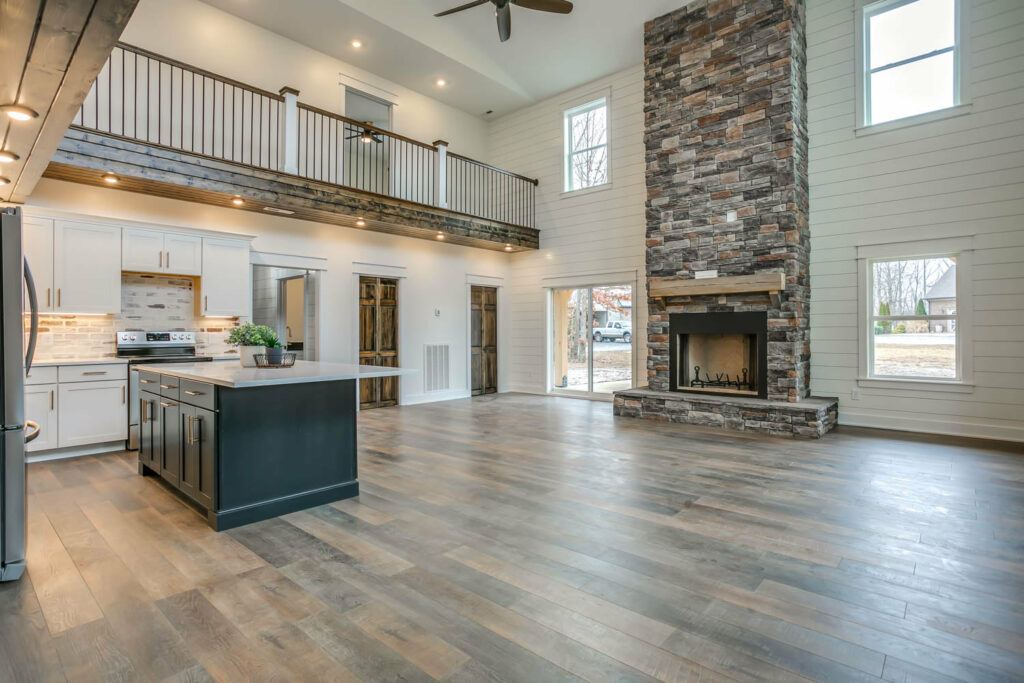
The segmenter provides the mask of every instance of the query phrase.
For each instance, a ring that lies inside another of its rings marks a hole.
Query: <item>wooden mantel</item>
[[[733,276],[699,279],[663,278],[653,278],[649,280],[649,296],[658,298],[665,297],[726,294],[754,292],[775,292],[784,290],[786,283],[785,273],[777,272],[766,272],[753,275]]]

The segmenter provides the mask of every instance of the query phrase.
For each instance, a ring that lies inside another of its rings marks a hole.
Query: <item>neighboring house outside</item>
[[[929,315],[956,314],[956,266],[953,265],[935,282],[925,295],[924,299]],[[955,330],[955,320],[947,321],[932,321],[928,322],[930,332],[950,332]]]

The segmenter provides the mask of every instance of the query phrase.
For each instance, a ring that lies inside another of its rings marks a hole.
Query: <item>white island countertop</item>
[[[397,376],[415,374],[416,370],[326,362],[296,361],[294,366],[286,368],[243,368],[240,363],[210,362],[156,364],[142,364],[132,367],[136,369],[201,382],[234,389],[280,385]]]

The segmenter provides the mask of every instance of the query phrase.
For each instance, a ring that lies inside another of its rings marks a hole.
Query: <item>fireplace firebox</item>
[[[669,319],[670,337],[670,390],[676,391],[761,398],[767,398],[767,312],[724,312],[671,314]]]

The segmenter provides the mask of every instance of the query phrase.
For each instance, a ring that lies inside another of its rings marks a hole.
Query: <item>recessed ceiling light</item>
[[[236,197],[232,199],[232,203],[237,206],[241,206],[244,205],[244,200],[237,196]]]
[[[352,39],[351,44],[352,47],[357,49],[362,47],[362,42],[359,40],[353,40]]]
[[[38,113],[30,108],[21,105],[11,104],[0,106],[0,111],[7,114],[9,118],[19,121],[26,121],[38,117]]]
[[[440,240],[444,240],[446,238],[445,237],[444,233],[440,232],[438,232],[436,236],[436,239]]]
[[[111,174],[107,174],[103,176],[103,180],[109,184],[115,184],[119,182],[119,180],[117,176]]]
[[[360,218],[355,221],[356,226],[360,227],[364,227],[366,224],[365,220],[361,218]]]
[[[446,86],[446,80],[444,79],[439,78],[438,80],[437,78],[436,84],[438,87],[442,87]]]
[[[6,185],[10,184],[11,180],[5,177],[0,177],[0,186]]]
[[[0,151],[0,163],[10,163],[18,160],[20,157],[12,152],[6,151]]]
[[[512,247],[510,244],[506,244],[504,248],[505,251],[510,252],[511,252],[513,248]]]

